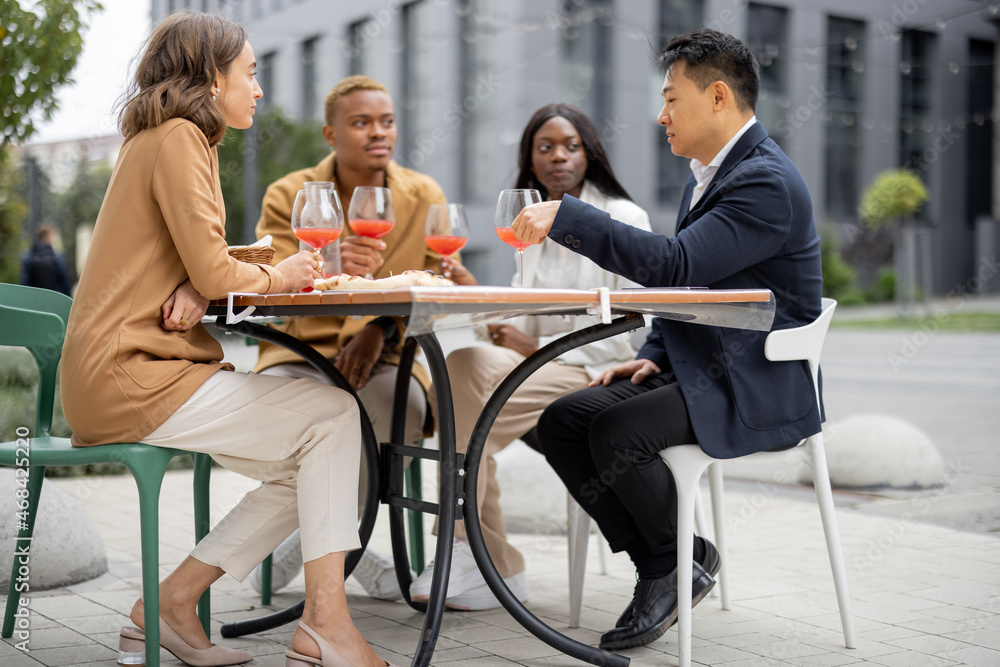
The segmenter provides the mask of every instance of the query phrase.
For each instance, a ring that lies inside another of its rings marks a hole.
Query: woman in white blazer
[[[479,469],[478,496],[483,535],[492,559],[508,587],[522,601],[527,598],[524,558],[507,540],[500,506],[494,454],[533,429],[544,408],[560,397],[584,387],[604,370],[635,357],[636,351],[629,336],[617,336],[574,349],[541,368],[519,387],[499,413],[484,447],[485,460]],[[615,177],[593,122],[579,109],[567,104],[550,104],[538,110],[529,121],[521,138],[517,188],[538,188],[544,200],[559,200],[567,193],[608,212],[615,219],[645,230],[650,230],[647,212],[634,203]],[[455,408],[457,451],[466,451],[477,418],[496,386],[527,356],[558,337],[600,322],[595,315],[523,317],[485,328],[480,332],[488,344],[453,351],[447,359]],[[523,287],[554,288],[609,288],[613,290],[635,285],[618,275],[605,271],[589,260],[548,239],[523,251]],[[479,572],[465,537],[464,521],[457,521],[446,608],[478,611],[501,606]],[[411,599],[427,600],[434,566],[432,562],[411,585]],[[512,285],[519,285],[522,277],[515,273]]]

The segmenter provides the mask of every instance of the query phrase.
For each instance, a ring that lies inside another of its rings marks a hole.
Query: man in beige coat
[[[324,107],[326,123],[321,131],[333,151],[316,166],[291,173],[268,186],[256,230],[258,238],[271,234],[277,262],[299,250],[299,243],[290,226],[290,215],[296,194],[307,181],[333,181],[346,213],[355,188],[363,186],[389,187],[396,208],[394,229],[380,240],[357,235],[346,226],[340,241],[341,271],[353,275],[371,274],[378,279],[410,269],[438,269],[441,258],[424,244],[424,223],[429,205],[447,203],[443,192],[433,178],[400,166],[391,159],[397,136],[393,100],[384,86],[365,76],[352,76],[338,83],[326,96]],[[356,390],[370,416],[378,442],[388,442],[396,371],[404,324],[397,318],[385,317],[373,318],[324,317],[294,319],[281,329],[310,344],[335,364]],[[415,364],[409,395],[404,444],[418,445],[423,435],[431,435],[434,425],[426,403],[431,381],[425,369]],[[372,597],[400,600],[401,594],[389,559],[368,549],[353,573]],[[306,377],[325,383],[325,378],[293,353],[281,347],[261,342],[257,372],[297,378]],[[276,591],[296,575],[300,561],[296,534],[275,552],[272,586]],[[259,591],[259,569],[250,580]],[[362,470],[362,488],[366,477]]]

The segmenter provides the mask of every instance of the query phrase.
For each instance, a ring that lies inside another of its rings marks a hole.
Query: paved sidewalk
[[[725,493],[730,526],[733,610],[721,611],[718,599],[706,598],[694,614],[694,658],[697,665],[755,666],[760,665],[830,666],[835,665],[1000,665],[1000,538],[872,515],[845,507],[838,508],[858,635],[858,648],[845,649],[821,530],[811,488],[778,489],[734,481]],[[56,482],[83,502],[103,532],[111,572],[94,581],[32,596],[30,654],[17,650],[9,639],[0,644],[0,666],[114,665],[118,630],[140,590],[137,503],[134,485],[129,477],[72,479]],[[454,666],[581,665],[534,638],[502,610],[488,612],[446,613],[433,664]],[[529,610],[558,630],[567,628],[566,547],[564,537],[521,534],[512,539],[528,558]],[[358,626],[383,657],[400,664],[409,664],[424,617],[401,604],[372,601],[349,579],[349,600]],[[566,631],[579,641],[594,644],[628,602],[633,584],[632,567],[622,555],[612,556],[609,575],[601,575],[595,542],[591,543],[581,628]],[[191,473],[174,472],[165,479],[161,507],[161,561],[164,574],[181,560],[191,546]],[[264,614],[250,588],[225,577],[213,590],[213,630],[216,640],[222,623]],[[292,626],[257,636],[222,641],[253,653],[259,667],[283,667]],[[254,482],[218,469],[212,475],[213,518],[217,521]],[[649,646],[625,652],[636,666],[677,664],[675,630]],[[303,592],[301,576],[274,599],[274,609],[299,600]],[[372,544],[381,551],[389,552],[386,525],[377,525]],[[163,651],[164,665],[181,664]]]

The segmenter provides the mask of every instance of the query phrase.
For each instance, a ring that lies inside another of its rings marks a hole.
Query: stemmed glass
[[[534,189],[510,189],[501,191],[499,197],[494,219],[495,230],[499,238],[517,251],[519,262],[519,268],[520,286],[523,287],[523,250],[532,244],[519,241],[516,237],[512,228],[513,222],[525,207],[531,204],[542,202],[539,191]]]
[[[297,192],[291,215],[291,226],[296,237],[302,242],[313,249],[320,274],[325,276],[324,260],[320,250],[338,240],[343,230],[344,214],[333,182],[304,182],[303,189]]]
[[[390,189],[381,187],[362,186],[355,189],[350,202],[348,213],[348,220],[350,227],[355,234],[377,239],[383,237],[391,231],[395,221],[393,201]],[[365,278],[372,278],[371,272]]]
[[[467,244],[469,231],[466,213],[463,204],[435,204],[428,207],[425,225],[425,243],[433,251],[443,256],[448,256],[458,251]]]

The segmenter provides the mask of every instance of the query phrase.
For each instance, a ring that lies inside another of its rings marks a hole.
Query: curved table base
[[[478,511],[477,484],[479,464],[488,434],[502,407],[518,387],[540,367],[567,351],[588,343],[642,327],[644,322],[641,316],[632,314],[615,319],[609,324],[599,324],[567,335],[542,348],[527,358],[502,381],[485,405],[473,431],[466,457],[465,503],[464,516],[467,535],[478,566],[490,588],[507,611],[526,629],[547,644],[566,654],[594,665],[609,665],[613,667],[627,667],[629,658],[580,643],[556,631],[533,615],[508,588],[490,558],[483,537]],[[439,536],[439,546],[444,539]]]

